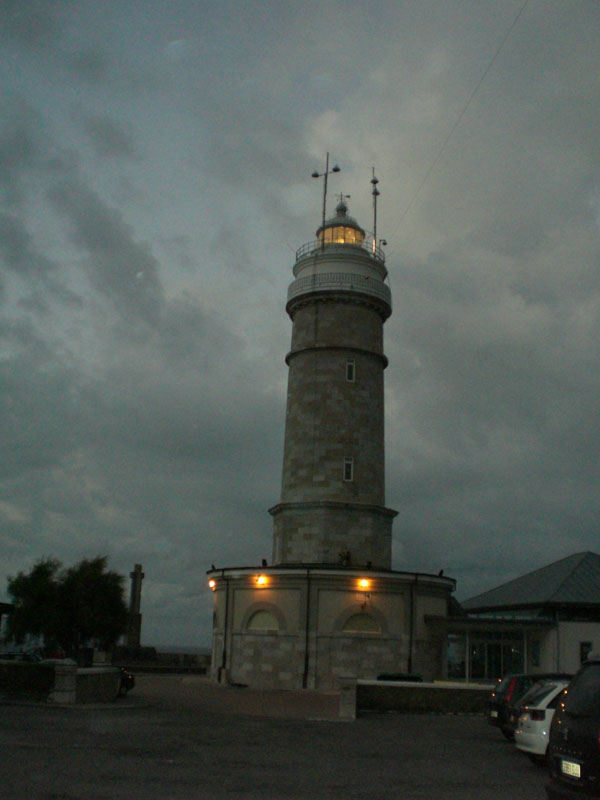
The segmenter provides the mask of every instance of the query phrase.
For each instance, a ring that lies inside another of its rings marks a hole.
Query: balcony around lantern
[[[329,272],[325,273],[308,275],[295,280],[289,287],[287,299],[288,303],[302,295],[318,292],[324,292],[349,291],[369,295],[388,305],[388,317],[391,312],[391,292],[389,286],[381,281],[363,275],[344,272]]]

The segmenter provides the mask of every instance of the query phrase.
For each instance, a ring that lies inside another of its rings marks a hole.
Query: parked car
[[[503,733],[507,738],[512,739],[514,728],[508,727],[509,705],[515,705],[530,687],[539,680],[551,678],[568,680],[572,676],[561,673],[548,673],[536,674],[523,673],[519,674],[509,674],[498,680],[498,684],[492,692],[489,700],[486,715],[488,723],[500,727]]]
[[[528,755],[533,762],[544,762],[548,741],[550,727],[556,706],[565,688],[569,685],[568,681],[558,680],[547,680],[533,686],[522,698],[520,712],[514,734],[514,740],[517,748]]]
[[[22,661],[29,662],[38,662],[42,660],[42,657],[37,650],[33,650],[29,651],[9,651],[0,654],[0,660]]]
[[[568,683],[573,676],[569,674],[552,677],[539,677],[539,680],[535,681],[525,693],[515,698],[509,703],[507,711],[506,720],[502,727],[502,731],[508,740],[514,740],[514,733],[517,726],[522,707],[524,705],[530,701],[530,695],[535,694],[545,684],[551,681],[560,680],[564,681]]]
[[[600,655],[588,657],[559,701],[550,730],[547,756],[552,782],[545,788],[550,800],[582,800],[600,797]]]

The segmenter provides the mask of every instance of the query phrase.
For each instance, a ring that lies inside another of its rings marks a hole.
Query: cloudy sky
[[[290,323],[283,310],[296,248],[313,238],[321,213],[321,185],[309,177],[329,152],[342,171],[331,179],[330,211],[335,191],[351,194],[350,213],[371,229],[371,166],[380,178],[378,233],[385,237],[395,312],[386,325],[387,505],[400,511],[394,523],[394,569],[444,572],[457,579],[459,600],[574,552],[600,549],[600,135],[600,5],[597,0],[309,0],[138,0],[0,0],[0,567],[0,599],[5,596],[5,579],[48,555],[66,564],[104,553],[122,574],[143,563],[143,641],[148,644],[209,645],[212,605],[205,574],[208,567],[253,564],[271,556],[272,522],[266,510],[279,499]]]

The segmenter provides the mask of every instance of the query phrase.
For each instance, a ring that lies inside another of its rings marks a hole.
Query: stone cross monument
[[[127,632],[127,645],[135,647],[140,645],[141,627],[141,622],[142,616],[140,612],[141,604],[141,597],[142,581],[145,576],[143,572],[141,564],[135,564],[134,569],[130,574],[131,582],[131,586],[128,623]]]

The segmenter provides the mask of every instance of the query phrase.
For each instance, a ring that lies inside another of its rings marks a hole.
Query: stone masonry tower
[[[292,345],[286,359],[289,369],[281,502],[270,510],[274,520],[273,564],[336,564],[391,569],[391,525],[395,512],[385,507],[384,411],[384,370],[388,363],[383,351],[383,323],[391,315],[391,300],[383,254],[375,242],[367,247],[364,231],[350,215],[342,197],[333,216],[317,230],[317,241],[302,246],[297,253],[293,282],[289,288],[286,310],[293,322]]]
[[[445,676],[446,650],[444,625],[454,581],[446,576],[392,570],[391,531],[395,511],[385,507],[384,380],[383,324],[392,312],[385,262],[375,231],[368,235],[350,215],[343,194],[332,218],[326,219],[327,158],[324,176],[322,223],[314,240],[298,249],[285,307],[292,322],[292,344],[287,356],[288,387],[282,479],[280,502],[269,511],[273,518],[273,552],[271,564],[213,567],[207,573],[213,596],[212,679],[219,682],[267,688],[336,690],[348,679],[373,679],[382,674],[421,674],[426,680]],[[373,175],[375,209],[377,181]]]

